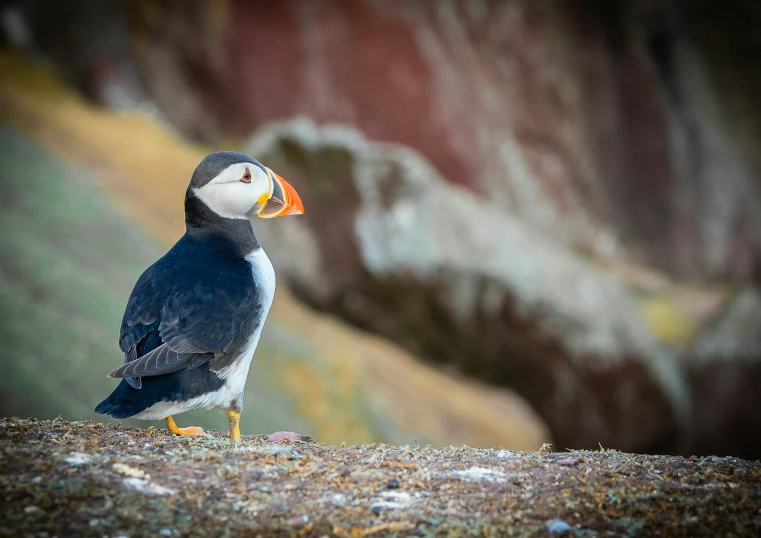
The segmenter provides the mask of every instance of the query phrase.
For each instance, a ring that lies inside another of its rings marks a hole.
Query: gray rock
[[[573,447],[597,447],[599,442],[629,451],[655,446],[689,420],[689,394],[675,360],[658,342],[645,322],[634,297],[621,283],[581,259],[569,249],[482,198],[448,182],[418,153],[402,146],[367,141],[358,131],[342,126],[317,126],[309,120],[295,120],[267,126],[251,139],[244,151],[262,159],[298,186],[311,205],[304,217],[273,226],[265,221],[256,230],[263,244],[287,245],[273,250],[273,263],[308,300],[404,344],[414,352],[450,364],[495,383],[507,385],[522,393],[548,421],[556,442]]]

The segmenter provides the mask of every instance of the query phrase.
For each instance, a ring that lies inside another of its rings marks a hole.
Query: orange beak
[[[298,215],[303,214],[304,210],[303,204],[299,196],[293,187],[281,177],[267,168],[272,184],[272,191],[270,197],[264,204],[257,216],[261,218],[272,218],[289,215]]]

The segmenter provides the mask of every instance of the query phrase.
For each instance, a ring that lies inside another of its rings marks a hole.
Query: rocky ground
[[[0,424],[0,481],[1,497],[0,536],[241,536],[543,536],[547,535],[608,536],[755,536],[761,533],[761,463],[726,457],[691,458],[632,455],[609,450],[553,452],[548,445],[535,452],[457,448],[435,449],[425,446],[325,446],[307,438],[247,437],[237,446],[231,446],[225,434],[213,432],[202,438],[179,438],[157,429],[139,430],[98,423],[4,419]]]

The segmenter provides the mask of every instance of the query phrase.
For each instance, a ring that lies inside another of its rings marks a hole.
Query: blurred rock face
[[[759,399],[758,388],[761,384],[761,288],[748,288],[739,292],[714,319],[684,358],[695,392],[695,426],[697,450],[704,453],[726,451],[730,453],[744,453],[757,456],[758,452],[751,449],[761,444],[761,430],[758,426]]]
[[[297,185],[308,210],[305,219],[283,226],[280,264],[301,298],[405,345],[416,352],[521,392],[549,422],[558,445],[581,447],[611,446],[629,450],[675,450],[674,438],[722,436],[717,427],[741,405],[761,404],[746,384],[735,385],[737,364],[758,365],[710,357],[699,363],[690,359],[690,332],[667,350],[637,304],[642,287],[660,294],[671,278],[736,284],[760,279],[761,259],[761,161],[758,157],[761,79],[753,21],[761,20],[761,10],[741,1],[534,2],[529,0],[456,2],[351,1],[291,2],[139,2],[122,5],[128,51],[97,56],[98,46],[57,48],[56,25],[42,25],[47,45],[95,97],[111,104],[114,86],[132,87],[132,73],[137,73],[145,100],[155,103],[163,116],[187,135],[209,142],[254,136],[247,149]],[[76,20],[82,33],[106,19],[97,3],[80,2],[59,12],[59,20]],[[752,450],[746,439],[697,444],[715,450]],[[728,397],[715,400],[702,398],[715,389]],[[746,416],[748,428],[761,428],[758,417]],[[696,334],[711,311],[694,321]],[[277,230],[262,228],[264,244]],[[710,374],[716,361],[724,376]],[[653,268],[668,275],[650,278]],[[749,399],[732,400],[738,390]]]
[[[656,342],[631,294],[618,282],[586,263],[556,242],[462,188],[447,183],[421,155],[400,146],[367,142],[360,134],[344,127],[319,128],[309,121],[299,120],[271,127],[250,141],[246,149],[298,185],[307,210],[304,218],[286,223],[255,223],[262,244],[282,247],[270,249],[275,265],[290,278],[301,295],[319,307],[329,309],[362,326],[406,345],[419,355],[457,366],[460,370],[498,384],[515,387],[549,421],[555,440],[563,446],[593,446],[597,443],[629,449],[667,449],[677,428],[688,423],[689,397],[672,357]]]
[[[487,197],[494,205],[569,246],[604,257],[633,257],[687,277],[746,277],[761,268],[761,204],[758,197],[760,161],[752,162],[753,148],[747,146],[747,106],[733,117],[737,88],[723,92],[723,74],[710,71],[707,64],[738,64],[732,50],[716,45],[705,54],[701,46],[720,39],[700,40],[699,32],[714,18],[714,35],[741,42],[743,35],[692,2],[601,2],[474,1],[468,2],[341,1],[313,2],[295,0],[264,5],[255,2],[199,3],[191,10],[184,4],[142,2],[132,36],[139,68],[148,91],[171,121],[192,135],[212,142],[223,136],[244,136],[267,122],[297,115],[355,126],[370,139],[400,143],[420,151],[447,180]]]

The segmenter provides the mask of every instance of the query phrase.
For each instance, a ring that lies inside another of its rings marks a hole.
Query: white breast
[[[261,322],[254,332],[243,350],[230,366],[218,372],[219,377],[228,381],[220,391],[227,391],[233,400],[243,392],[251,361],[259,341],[264,324],[274,298],[276,283],[274,268],[263,249],[260,248],[251,252],[245,259],[252,265],[252,276],[258,283],[262,292],[261,304],[262,308]]]
[[[210,408],[215,407],[229,409],[236,400],[241,399],[252,359],[258,344],[264,324],[274,298],[276,283],[274,268],[263,249],[260,248],[251,252],[246,258],[252,268],[252,276],[262,291],[261,305],[262,307],[261,322],[238,357],[234,359],[231,365],[217,372],[218,377],[227,381],[219,390],[182,402],[160,402],[133,417],[140,419],[160,419],[200,407]]]

